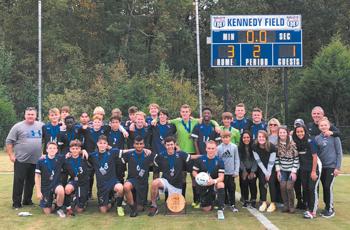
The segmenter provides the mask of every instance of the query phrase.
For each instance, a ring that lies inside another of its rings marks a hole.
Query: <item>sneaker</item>
[[[137,215],[137,207],[135,205],[131,205],[133,206],[130,206],[131,211],[130,212],[130,217],[136,217]]]
[[[218,220],[224,220],[225,219],[223,210],[218,210],[217,212]]]
[[[328,211],[327,209],[326,211],[322,216],[322,217],[327,218],[331,218],[335,216],[335,211],[334,210],[330,210]]]
[[[244,208],[248,208],[249,204],[249,202],[248,201],[244,201],[243,205],[241,206]]]
[[[316,213],[313,213],[309,211],[306,211],[303,216],[305,219],[311,219],[316,218]]]
[[[123,207],[119,206],[118,208],[117,206],[117,215],[121,217],[124,216],[125,216],[124,210]]]
[[[191,207],[193,207],[195,209],[199,209],[200,207],[200,203],[195,203],[195,205]]]
[[[259,211],[262,212],[266,211],[267,205],[267,204],[264,200],[264,203],[263,201],[259,208]]]
[[[74,212],[72,208],[67,208],[66,211],[66,215],[69,216],[75,216]]]
[[[62,209],[60,207],[56,212],[59,217],[61,218],[65,218],[66,216],[66,215]]]
[[[26,206],[34,206],[34,204],[31,200],[29,201],[23,202],[23,205]]]
[[[275,211],[276,210],[276,206],[274,202],[271,202],[271,203],[267,209],[266,211],[270,213]]]
[[[257,201],[254,200],[250,201],[250,207],[256,209],[256,202]]]
[[[158,208],[153,206],[151,206],[149,210],[148,216],[152,217],[158,214]]]
[[[236,205],[231,205],[233,206],[230,206],[231,211],[235,213],[237,213],[239,210],[234,206]]]
[[[17,205],[19,204],[14,204],[12,205],[13,209],[17,210],[23,207],[22,206],[21,204]]]

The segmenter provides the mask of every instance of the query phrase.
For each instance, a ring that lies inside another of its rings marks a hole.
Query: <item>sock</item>
[[[199,203],[199,197],[198,190],[196,186],[192,186],[193,195],[193,199],[194,203]]]
[[[182,188],[182,194],[184,198],[186,195],[186,188],[187,184],[185,183],[183,183]]]
[[[221,188],[217,190],[217,193],[218,207],[219,205],[218,209],[221,210],[222,210],[224,206],[225,196],[225,192],[223,188]]]
[[[123,198],[124,197],[116,197],[116,199],[117,207],[121,207],[122,206]]]

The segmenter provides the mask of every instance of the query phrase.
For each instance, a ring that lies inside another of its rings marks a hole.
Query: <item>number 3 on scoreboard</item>
[[[255,58],[260,58],[260,54],[261,48],[260,50],[260,45],[254,45],[253,56]]]
[[[227,49],[228,57],[229,58],[234,58],[235,56],[235,50],[233,45],[228,45],[228,51]]]

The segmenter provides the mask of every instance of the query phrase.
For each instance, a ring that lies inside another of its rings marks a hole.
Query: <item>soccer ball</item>
[[[200,172],[200,174],[199,172],[195,178],[196,183],[201,186],[206,186],[208,183],[210,178],[208,174],[209,173],[204,172]]]

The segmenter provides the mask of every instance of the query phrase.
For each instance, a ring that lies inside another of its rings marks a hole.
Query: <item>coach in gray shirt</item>
[[[33,193],[35,170],[36,164],[41,155],[42,131],[43,123],[36,121],[37,113],[36,109],[33,107],[29,107],[25,110],[24,121],[19,122],[12,127],[6,139],[6,151],[10,159],[14,164],[14,171],[13,192],[12,196],[13,202],[13,208],[19,209],[18,208],[22,207],[22,194],[23,196],[23,205],[32,205],[32,193]],[[23,193],[23,187],[24,189],[24,196]]]

